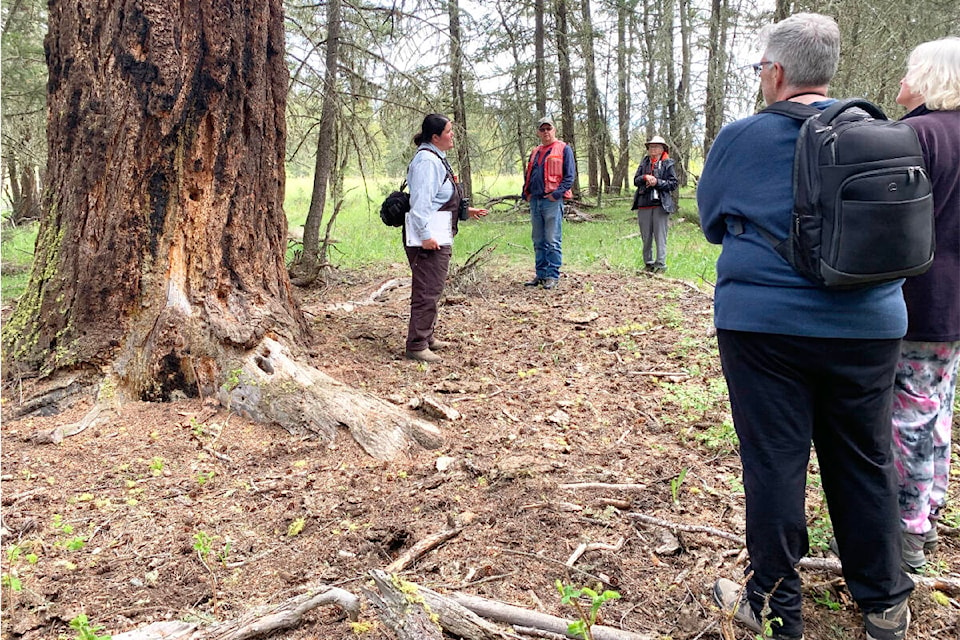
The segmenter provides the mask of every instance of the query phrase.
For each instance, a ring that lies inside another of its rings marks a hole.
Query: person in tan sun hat
[[[666,270],[666,248],[669,217],[676,209],[676,201],[673,193],[678,187],[674,160],[669,157],[669,146],[663,137],[655,135],[646,142],[647,154],[639,166],[634,178],[634,183],[637,188],[631,209],[637,212],[637,218],[641,233],[645,271],[661,273]],[[656,243],[656,255],[654,258],[653,247]]]

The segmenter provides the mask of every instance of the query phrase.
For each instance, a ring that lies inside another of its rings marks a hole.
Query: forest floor
[[[709,593],[715,578],[742,579],[745,560],[743,546],[720,533],[743,535],[744,505],[740,469],[714,340],[710,293],[668,277],[567,272],[554,292],[520,286],[527,273],[468,274],[447,290],[437,334],[455,345],[438,365],[425,366],[402,358],[409,288],[392,289],[374,303],[362,304],[384,281],[409,275],[404,265],[384,271],[337,274],[338,283],[301,294],[315,333],[305,349],[313,365],[334,377],[400,404],[430,396],[461,415],[457,420],[436,420],[446,439],[440,450],[417,450],[388,463],[367,456],[344,430],[333,443],[293,436],[278,427],[254,423],[202,400],[128,404],[105,411],[93,425],[58,444],[39,444],[33,436],[79,421],[91,407],[89,399],[62,406],[56,415],[19,416],[20,398],[35,390],[29,382],[3,388],[2,459],[3,567],[2,638],[31,640],[79,637],[67,624],[80,613],[112,635],[163,620],[211,622],[235,618],[256,605],[280,603],[319,582],[362,594],[372,569],[385,567],[425,537],[457,527],[449,540],[419,556],[401,573],[404,579],[442,593],[463,592],[573,619],[573,609],[562,603],[555,583],[614,590],[621,596],[601,607],[602,624],[673,640],[720,638],[720,616]],[[802,570],[807,640],[863,640],[860,615],[841,578],[825,572]],[[339,608],[330,604],[310,611],[296,628],[271,636],[289,640],[394,639],[365,599],[358,627]],[[918,586],[912,600],[914,620],[909,638],[960,638],[958,598]],[[822,496],[812,481],[807,502],[812,543],[822,544],[829,534]],[[936,569],[944,577],[959,578],[960,536],[945,530]],[[672,534],[669,527],[639,520],[636,515],[703,529]],[[583,542],[592,546],[577,558],[573,554]],[[739,627],[736,638],[754,637]]]

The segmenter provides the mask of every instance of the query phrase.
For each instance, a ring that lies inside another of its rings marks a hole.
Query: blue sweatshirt
[[[719,329],[822,338],[894,339],[903,337],[907,326],[906,309],[901,291],[902,280],[874,287],[852,290],[829,290],[810,282],[792,267],[757,230],[758,225],[777,237],[786,238],[789,234],[793,198],[792,175],[795,148],[801,122],[778,114],[759,114],[731,123],[722,129],[711,148],[698,184],[697,199],[702,230],[709,242],[723,245],[718,261],[714,308],[715,324]],[[822,109],[834,101],[828,100],[812,105]]]

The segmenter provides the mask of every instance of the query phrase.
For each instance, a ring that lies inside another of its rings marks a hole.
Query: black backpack
[[[391,193],[383,202],[380,209],[380,217],[383,223],[392,227],[401,227],[405,222],[405,215],[410,209],[410,195],[405,191],[407,184],[405,179],[401,184],[399,190]],[[453,173],[452,169],[445,159],[431,149],[426,148],[416,151],[427,151],[435,155],[440,158],[447,172],[444,182],[448,179],[453,180]]]
[[[903,122],[889,121],[879,107],[860,98],[835,102],[824,110],[791,101],[776,102],[760,112],[775,113],[803,121],[797,142],[793,171],[794,205],[789,238],[781,239],[760,228],[762,234],[796,270],[815,283],[828,288],[853,288],[874,285],[925,272],[932,263],[935,239],[931,183],[925,168],[919,141],[913,128]]]
[[[391,193],[383,202],[380,209],[380,217],[384,224],[393,227],[401,227],[404,223],[405,219],[405,215],[410,209],[410,195],[405,191],[406,185],[405,179],[401,185],[399,190]]]

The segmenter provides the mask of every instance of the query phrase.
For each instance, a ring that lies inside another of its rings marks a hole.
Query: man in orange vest
[[[571,189],[575,174],[575,161],[572,149],[565,143],[557,138],[553,120],[549,117],[544,117],[537,122],[537,134],[541,142],[532,152],[526,168],[523,190],[523,197],[530,205],[532,228],[532,239],[535,252],[536,276],[524,285],[533,287],[542,285],[545,290],[557,287],[562,259],[562,234],[563,200],[572,197]]]

